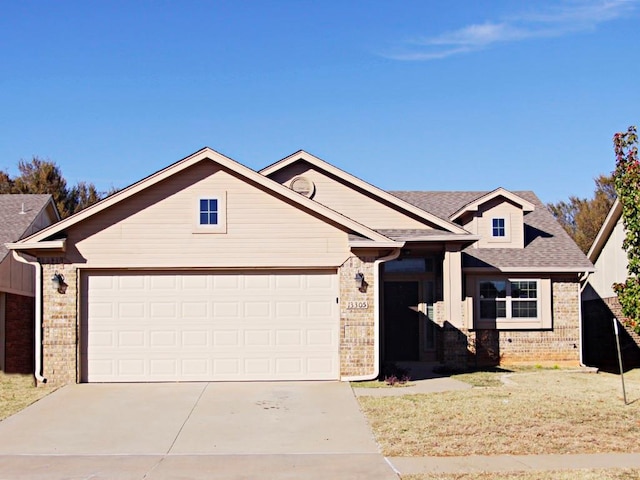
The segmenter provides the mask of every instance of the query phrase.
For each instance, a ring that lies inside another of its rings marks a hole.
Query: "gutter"
[[[380,281],[380,264],[393,260],[400,256],[402,248],[396,248],[387,256],[377,259],[374,263],[374,283],[375,287],[374,296],[374,368],[372,373],[359,376],[340,377],[342,381],[363,381],[377,379],[380,373],[380,292],[381,288]]]
[[[42,266],[36,261],[29,261],[25,258],[16,250],[12,250],[13,256],[18,262],[34,266],[35,270],[35,326],[34,330],[35,336],[34,375],[38,383],[47,383],[47,379],[42,376],[42,354],[41,350],[42,344]]]

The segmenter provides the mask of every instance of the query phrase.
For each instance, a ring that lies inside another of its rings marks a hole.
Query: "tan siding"
[[[502,198],[498,198],[487,202],[479,208],[475,218],[472,221],[474,231],[477,227],[477,234],[482,237],[478,242],[478,248],[524,248],[524,232],[523,213],[521,208]],[[506,231],[507,235],[504,240],[492,238],[492,218],[504,218],[506,221]]]
[[[28,296],[34,296],[35,291],[34,276],[34,267],[16,261],[10,252],[0,264],[0,290],[16,294]]]
[[[71,261],[97,267],[245,267],[338,266],[348,257],[348,235],[339,229],[285,201],[269,194],[209,162],[203,162],[138,194],[70,229],[68,243],[71,247],[68,256]],[[226,192],[227,233],[197,233],[195,226],[197,201],[200,196],[210,196]]]
[[[329,176],[313,168],[305,162],[297,162],[280,171],[275,172],[270,178],[288,187],[292,179],[300,175],[307,177],[315,184],[315,193],[313,200],[337,211],[348,217],[373,229],[416,229],[433,228],[422,221],[414,219],[375,199],[365,192],[358,191],[354,187],[346,185],[338,179]]]
[[[624,239],[624,229],[622,220],[619,220],[595,263],[596,272],[589,277],[589,282],[602,299],[616,296],[611,286],[616,282],[623,282],[627,276],[627,268],[628,262],[626,254],[622,248],[622,244]]]

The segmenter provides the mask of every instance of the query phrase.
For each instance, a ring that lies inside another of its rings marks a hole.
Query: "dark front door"
[[[384,332],[385,360],[394,361],[419,361],[419,281],[386,281],[384,285]]]

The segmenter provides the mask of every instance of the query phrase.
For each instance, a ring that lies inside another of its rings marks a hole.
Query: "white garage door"
[[[339,379],[339,345],[338,280],[335,272],[214,274],[206,273],[147,273],[94,272],[83,275],[83,319],[81,327],[83,343],[82,377],[87,382],[141,381],[281,380]]]

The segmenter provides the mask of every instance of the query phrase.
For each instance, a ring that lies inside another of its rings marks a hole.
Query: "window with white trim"
[[[200,199],[199,217],[199,221],[200,225],[218,225],[218,202],[219,202],[217,198],[211,198],[209,199]]]
[[[540,294],[539,281],[535,279],[517,280],[498,279],[500,280],[484,279],[479,281],[479,296],[478,294],[480,320],[494,320],[501,319],[505,320],[532,319],[538,319],[540,310]]]
[[[214,195],[201,196],[197,197],[196,202],[194,216],[194,233],[226,233],[226,196],[225,191]]]
[[[506,225],[505,218],[492,218],[492,237],[497,238],[501,238],[506,237]]]

